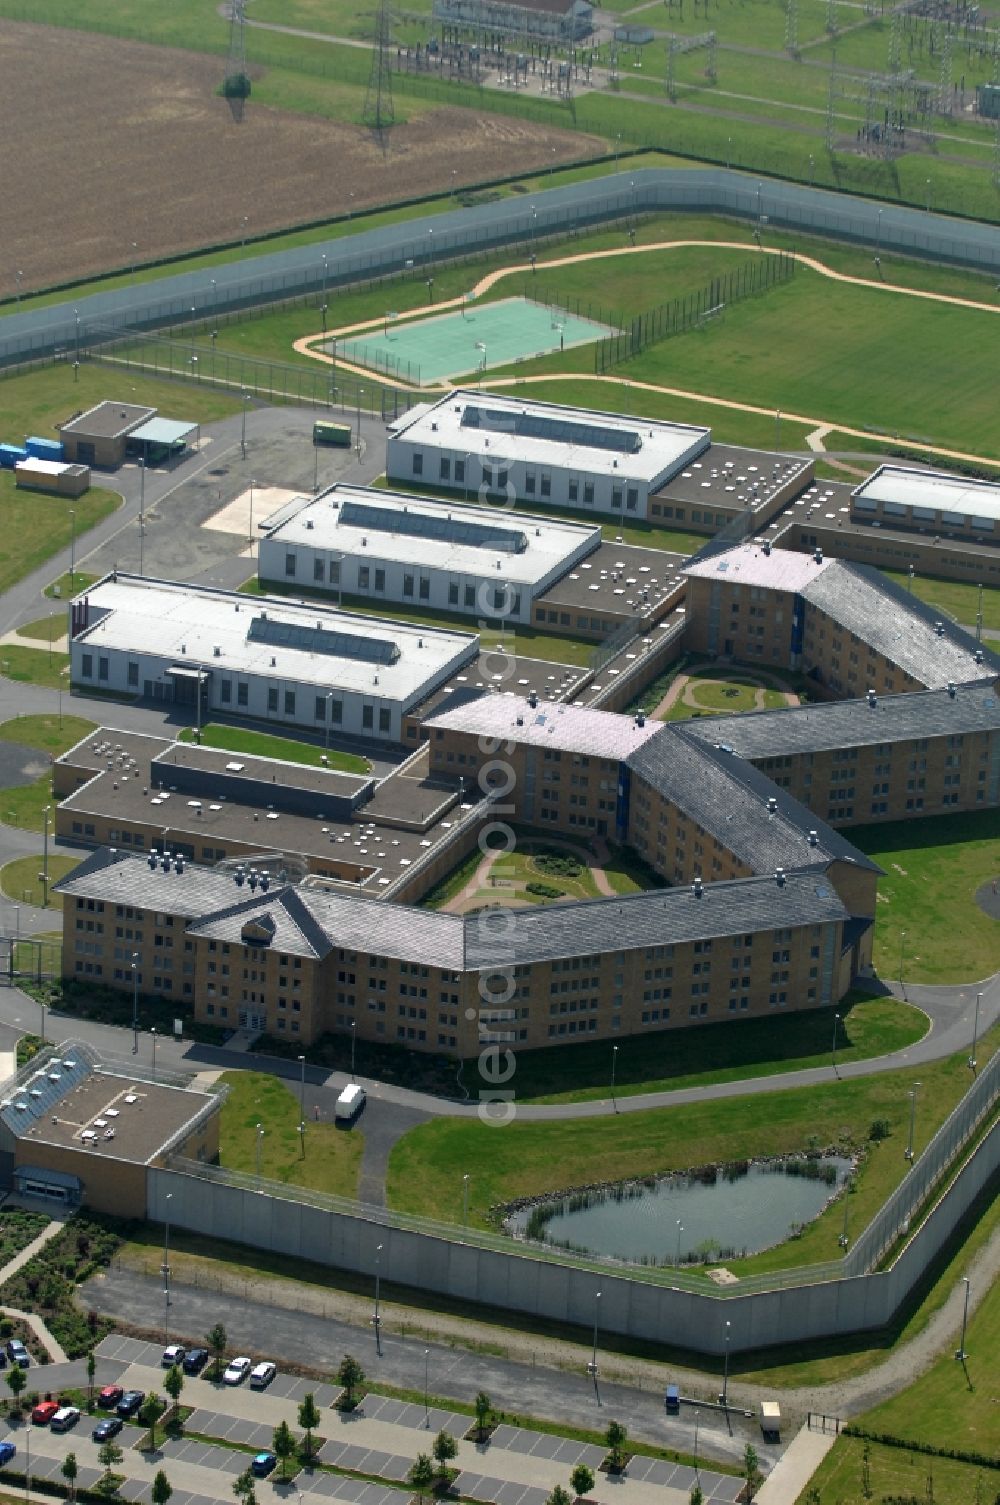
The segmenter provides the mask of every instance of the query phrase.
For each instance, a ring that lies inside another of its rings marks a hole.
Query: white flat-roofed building
[[[71,602],[70,667],[72,685],[119,695],[194,705],[199,684],[203,719],[215,711],[286,727],[302,727],[388,741],[401,740],[401,717],[477,655],[478,638],[470,634],[346,614],[321,603],[304,604],[120,574],[107,576]]]
[[[852,520],[862,523],[960,537],[985,543],[1000,543],[1000,483],[971,479],[948,473],[916,470],[895,466],[882,466],[850,494]]]
[[[467,501],[513,500],[526,505],[564,506],[604,517],[646,519],[649,497],[710,446],[712,432],[708,429],[459,389],[398,422],[387,438],[388,479],[403,485],[416,483],[437,491],[455,493]]]
[[[601,544],[600,527],[486,507],[464,507],[376,489],[336,485],[317,498],[298,498],[263,524],[258,572],[261,582],[325,590],[366,599],[377,609],[378,601],[417,608],[530,623],[534,601]]]

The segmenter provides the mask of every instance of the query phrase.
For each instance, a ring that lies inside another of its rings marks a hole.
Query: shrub
[[[533,859],[534,863],[538,870],[553,875],[574,878],[579,877],[583,871],[583,864],[579,859],[568,854],[548,851],[537,854]]]
[[[549,899],[555,899],[561,897],[565,894],[565,890],[555,886],[537,881],[533,881],[526,884],[526,891],[530,894]]]
[[[251,79],[244,73],[230,75],[224,80],[221,92],[226,99],[247,99],[251,93]]]
[[[891,1133],[891,1126],[889,1120],[882,1118],[873,1121],[869,1128],[868,1135],[869,1140],[873,1142],[879,1142],[889,1137]]]

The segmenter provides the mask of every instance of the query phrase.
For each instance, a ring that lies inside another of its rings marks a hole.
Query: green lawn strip
[[[973,897],[978,887],[1000,874],[1000,809],[984,809],[960,814],[853,827],[847,833],[851,842],[876,861],[886,872],[879,880],[874,953],[875,968],[882,976],[899,977],[901,935],[903,931],[903,980],[918,983],[972,982],[996,971],[1000,925],[981,910]]]
[[[45,825],[45,810],[53,811],[56,802],[52,792],[51,772],[47,772],[31,784],[0,790],[0,823],[35,832],[43,832]]]
[[[477,847],[438,883],[434,885],[418,903],[421,908],[440,909],[463,890],[472,880],[483,860],[483,854]]]
[[[933,606],[954,620],[974,629],[977,621],[980,593],[977,585],[914,573],[911,591],[921,600]],[[982,591],[983,628],[1000,631],[1000,587],[985,586]],[[908,572],[886,570],[884,574],[905,588],[911,588]]]
[[[0,675],[14,682],[29,683],[47,688],[69,690],[69,653],[25,646],[9,642],[0,646]]]
[[[640,1178],[700,1165],[804,1151],[811,1144],[865,1147],[871,1123],[884,1117],[890,1123],[890,1138],[868,1147],[851,1196],[851,1228],[864,1227],[909,1169],[901,1151],[909,1120],[912,1069],[810,1087],[594,1119],[510,1124],[504,1135],[488,1137],[486,1126],[464,1120],[439,1119],[412,1130],[396,1142],[389,1159],[386,1199],[391,1207],[458,1223],[462,1212],[462,1176],[473,1165],[469,1217],[477,1226],[490,1226],[490,1209],[523,1197],[539,1196],[566,1185],[587,1186]],[[753,1256],[725,1261],[738,1276],[838,1259],[843,1210],[837,1202],[806,1227],[801,1236]],[[965,1054],[923,1068],[915,1150],[917,1154],[969,1086]],[[996,1047],[993,1037],[984,1042],[984,1057]]]
[[[42,907],[45,895],[45,887],[40,877],[43,861],[41,855],[31,855],[11,861],[0,868],[0,889],[13,902]],[[62,895],[52,891],[52,885],[79,865],[79,858],[50,854],[48,858],[48,883],[47,908],[59,912],[62,908]]]
[[[254,756],[271,758],[308,766],[324,766],[341,771],[362,774],[370,771],[370,763],[361,756],[333,749],[327,751],[321,746],[243,728],[209,722],[201,731],[201,745]],[[196,741],[195,729],[185,728],[178,735],[178,740],[191,743]]]
[[[841,1505],[870,1498],[876,1501],[920,1502],[933,1500],[942,1505],[993,1505],[997,1484],[995,1474],[983,1468],[875,1443],[865,1444],[861,1439],[840,1436],[813,1475],[809,1487],[798,1496],[796,1505],[811,1505],[810,1489],[817,1489],[819,1505]],[[868,1453],[867,1482],[870,1493],[866,1494],[865,1449]],[[917,1386],[903,1393],[912,1398]]]
[[[117,508],[121,501],[118,494],[97,486],[81,497],[69,498],[45,495],[17,487],[12,471],[0,471],[0,522],[6,542],[0,545],[0,593],[39,568],[49,557],[70,546],[75,522],[78,547],[82,535]],[[15,410],[20,410],[12,384],[15,378],[0,380],[0,399],[7,431],[49,434],[51,427],[33,425],[34,412],[24,413],[24,423],[10,416],[8,398],[14,399]],[[74,397],[70,396],[63,416],[68,418],[74,409]]]
[[[776,1018],[735,1019],[688,1030],[663,1031],[643,1037],[625,1036],[618,1044],[616,1059],[616,1096],[627,1097],[656,1091],[711,1085],[832,1064],[833,1029],[829,1010],[809,1010]],[[609,1097],[610,1050],[607,1041],[579,1043],[518,1053],[516,1084],[518,1101],[546,1103],[581,1102]],[[841,1002],[837,1041],[837,1063],[882,1057],[915,1043],[927,1033],[928,1022],[925,1014],[890,997],[867,997],[857,991]]]
[[[96,729],[95,724],[86,718],[68,714],[60,716],[55,713],[17,716],[0,724],[0,740],[14,742],[48,752],[56,758]]]
[[[282,1080],[263,1073],[239,1071],[224,1073],[221,1079],[230,1089],[221,1113],[220,1161],[227,1169],[255,1174],[257,1166],[257,1124],[263,1125],[264,1134],[260,1144],[260,1173],[264,1177],[345,1197],[356,1198],[364,1135],[358,1127],[345,1134],[332,1123],[308,1121],[304,1133],[304,1152],[299,1127],[301,1119],[298,1097]]]
[[[18,980],[22,990],[38,1002],[62,1014],[125,1028],[133,1024],[133,991],[106,987],[94,982],[79,983],[73,978],[63,979],[57,975],[39,982],[23,977]],[[160,1035],[172,1033],[174,1019],[181,1018],[184,1039],[206,1044],[222,1045],[228,1032],[214,1024],[193,1020],[193,1003],[175,998],[165,999],[160,995],[146,995],[140,991],[138,998],[138,1023],[140,1031],[147,1032],[154,1027]],[[29,943],[22,939],[21,946],[26,952]]]
[[[54,599],[61,598],[67,600],[94,584],[100,577],[94,574],[75,570],[72,575],[66,572],[44,589],[44,595]]]
[[[15,629],[18,636],[47,641],[51,643],[66,635],[68,628],[66,613],[62,611],[32,621],[22,625]]]

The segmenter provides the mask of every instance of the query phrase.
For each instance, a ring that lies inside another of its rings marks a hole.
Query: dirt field
[[[134,241],[138,260],[237,237],[245,215],[251,233],[404,198],[508,173],[514,164],[528,172],[560,161],[583,158],[598,147],[596,140],[514,119],[445,108],[432,110],[391,131],[387,153],[361,128],[249,104],[243,124],[235,123],[226,102],[213,94],[221,79],[222,60],[93,35],[0,20],[0,137],[4,144],[3,256],[0,260],[0,297],[15,293],[15,269],[22,270],[22,291],[129,265]]]

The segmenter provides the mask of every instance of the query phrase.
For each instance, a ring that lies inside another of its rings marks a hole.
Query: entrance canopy
[[[128,437],[128,447],[133,452],[139,451],[148,464],[181,451],[190,440],[191,434],[200,437],[200,424],[154,417],[132,431]]]

